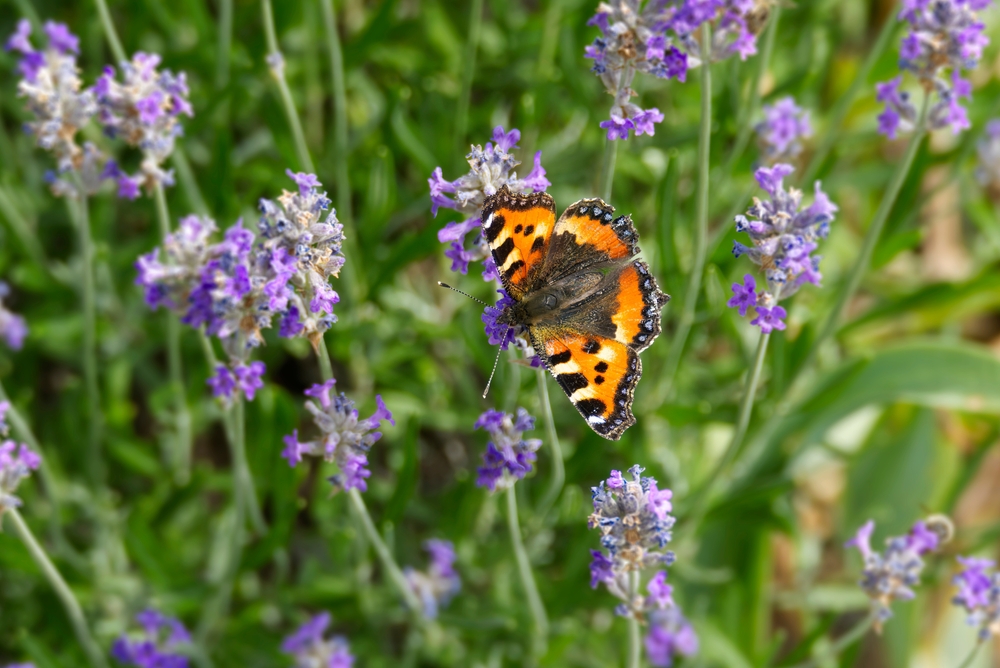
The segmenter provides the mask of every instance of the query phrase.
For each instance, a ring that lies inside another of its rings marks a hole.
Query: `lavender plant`
[[[292,634],[285,638],[281,646],[281,651],[293,658],[295,668],[352,668],[356,658],[351,654],[347,639],[342,636],[324,637],[332,619],[329,613],[323,612],[307,621]]]
[[[764,119],[755,126],[762,155],[765,162],[770,165],[793,160],[799,156],[803,149],[802,141],[812,136],[813,132],[810,120],[810,112],[797,105],[793,97],[788,96],[780,99],[771,105],[764,105],[762,109]]]
[[[967,623],[977,630],[978,640],[984,642],[995,636],[1000,634],[1000,575],[996,570],[996,561],[988,559],[960,556],[956,558],[964,570],[955,576],[953,581],[959,590],[953,600],[954,604],[963,608],[968,614]]]
[[[501,125],[494,129],[492,142],[486,142],[485,147],[474,145],[466,157],[470,167],[470,172],[453,181],[445,181],[441,167],[435,168],[429,180],[432,214],[436,216],[441,207],[453,209],[469,217],[461,222],[450,222],[438,232],[438,241],[448,245],[444,255],[452,261],[451,270],[466,275],[471,262],[483,261],[482,280],[499,282],[499,276],[486,243],[479,232],[482,206],[486,197],[493,195],[504,185],[516,193],[543,192],[551,185],[541,164],[541,151],[535,152],[533,169],[521,180],[514,170],[521,164],[509,151],[515,149],[521,133],[515,128],[506,133]],[[467,247],[465,241],[469,233],[474,233],[471,246]]]
[[[112,658],[121,665],[139,668],[186,668],[190,665],[187,657],[178,651],[181,647],[191,644],[191,636],[182,623],[177,619],[167,616],[156,610],[150,609],[137,614],[136,619],[141,631],[138,635],[123,635],[114,642],[111,651]]]
[[[456,557],[453,544],[449,541],[432,539],[424,542],[424,549],[430,556],[430,564],[426,572],[409,567],[405,569],[404,574],[414,593],[423,604],[425,618],[435,619],[440,609],[447,606],[450,602],[461,590],[461,580],[454,568]]]

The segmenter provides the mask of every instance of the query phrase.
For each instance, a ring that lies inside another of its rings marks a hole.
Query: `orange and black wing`
[[[641,375],[641,363],[637,354],[649,347],[661,330],[661,309],[670,298],[661,292],[647,265],[640,260],[634,260],[607,276],[605,286],[598,290],[592,300],[553,327],[529,327],[535,351],[544,351],[543,359],[559,385],[593,430],[605,438],[617,440],[625,430],[635,422],[631,409],[635,388]]]
[[[641,375],[641,363],[636,352],[619,341],[601,336],[568,333],[535,344],[537,352],[544,350],[545,362],[557,382],[592,429],[601,436],[617,441],[624,431],[635,422],[631,407],[635,387]]]
[[[553,281],[592,269],[610,266],[631,258],[638,253],[638,235],[628,215],[615,217],[613,207],[598,199],[583,199],[568,207],[556,222],[552,236],[551,245],[544,272],[547,279]]]
[[[543,262],[549,250],[549,244],[555,223],[555,205],[553,199],[545,193],[536,193],[525,195],[513,193],[505,185],[496,193],[485,200],[481,220],[483,234],[489,246],[504,288],[515,300],[519,300],[527,293],[540,274]]]

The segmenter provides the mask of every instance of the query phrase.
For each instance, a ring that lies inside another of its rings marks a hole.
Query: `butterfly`
[[[504,186],[484,201],[481,219],[482,231],[506,292],[513,301],[497,316],[497,322],[527,331],[532,347],[582,416],[597,434],[615,441],[636,421],[630,408],[642,368],[638,353],[650,346],[661,330],[661,310],[670,297],[661,292],[646,263],[635,258],[638,252],[638,235],[629,215],[614,217],[614,208],[599,199],[583,199],[569,206],[557,220],[554,200],[547,193],[516,194]]]

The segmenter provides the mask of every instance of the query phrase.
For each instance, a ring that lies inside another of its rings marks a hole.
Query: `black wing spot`
[[[525,266],[525,262],[522,260],[518,260],[511,264],[511,265],[504,273],[505,278],[509,281],[514,275],[521,267]]]
[[[572,395],[575,391],[587,387],[589,383],[585,376],[580,373],[557,374],[556,379],[559,384],[567,395]]]
[[[522,231],[523,227],[521,224],[519,224],[515,227],[514,231],[515,233],[519,233]]]
[[[583,415],[588,417],[593,416],[602,416],[606,411],[606,404],[599,399],[593,398],[581,400],[575,404],[577,408]]]
[[[607,371],[609,366],[606,362],[602,361],[595,365],[594,370],[599,373],[603,373]]]
[[[543,237],[539,236],[540,237],[536,237],[531,247],[531,253],[536,252],[541,250],[544,246],[545,242]]]
[[[532,225],[528,225],[524,230],[524,236],[530,236],[534,231],[535,227]],[[518,231],[520,230],[515,230]]]
[[[604,384],[605,380],[604,376],[601,375],[597,375],[594,380],[595,384],[599,385]]]
[[[515,249],[515,244],[513,238],[508,237],[503,243],[494,250],[495,261],[498,266],[503,266],[511,252]]]
[[[594,354],[601,349],[601,345],[595,340],[588,340],[582,347],[583,352],[590,354]]]
[[[566,350],[559,353],[549,356],[548,361],[550,365],[555,365],[562,364],[569,361],[572,357],[572,351]]]

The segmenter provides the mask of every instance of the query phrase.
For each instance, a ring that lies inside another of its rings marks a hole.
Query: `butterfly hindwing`
[[[555,223],[555,204],[551,197],[543,192],[526,195],[514,194],[504,185],[497,193],[486,200],[482,214],[482,230],[507,293],[516,299],[523,296],[531,287],[541,268],[549,249],[549,244]]]
[[[660,332],[661,308],[670,297],[660,292],[656,281],[645,262],[635,260],[626,266],[617,277],[616,305],[610,318],[616,327],[615,340],[628,345],[637,352],[647,349]]]
[[[635,422],[631,407],[634,390],[641,375],[641,363],[636,352],[626,345],[614,339],[593,335],[567,334],[536,343],[538,350],[545,350],[545,362],[557,382],[593,430],[605,438],[617,440],[625,430]]]

